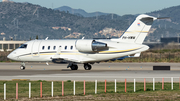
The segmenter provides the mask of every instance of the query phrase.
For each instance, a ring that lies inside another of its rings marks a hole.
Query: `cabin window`
[[[50,50],[50,46],[48,46],[48,50]]]
[[[71,51],[73,48],[73,46],[71,46]]]
[[[14,44],[9,44],[9,49],[14,49]]]
[[[44,47],[43,45],[42,50],[44,50],[45,46]]]
[[[53,48],[55,51],[56,47],[56,46],[54,46]]]
[[[60,45],[59,47],[61,47]]]
[[[18,48],[27,48],[27,44],[23,44]]]
[[[67,48],[67,46],[65,46],[65,51]]]

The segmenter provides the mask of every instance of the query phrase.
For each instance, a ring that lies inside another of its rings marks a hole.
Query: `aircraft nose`
[[[12,54],[9,54],[7,57],[7,58],[12,60],[13,59]]]
[[[17,60],[16,53],[17,52],[13,52],[11,53],[6,57],[9,59],[13,60]]]

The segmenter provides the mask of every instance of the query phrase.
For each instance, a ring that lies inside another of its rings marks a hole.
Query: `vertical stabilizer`
[[[140,14],[127,30],[120,38],[121,42],[135,43],[142,44],[150,29],[153,23],[153,21],[157,19],[157,18],[147,15],[143,14],[141,14],[141,16]]]

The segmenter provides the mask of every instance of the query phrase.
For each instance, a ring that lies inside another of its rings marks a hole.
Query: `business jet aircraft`
[[[65,40],[47,40],[49,39],[41,40],[36,40],[28,41],[12,52],[7,56],[10,59],[23,62],[22,63],[19,69],[24,70],[25,68],[25,62],[31,61],[46,62],[53,61],[51,60],[58,59],[66,62],[69,64],[67,68],[71,67],[71,70],[77,70],[78,68],[77,64],[82,63],[80,64],[84,64],[84,69],[87,70],[91,70],[91,67],[92,68],[90,64],[98,63],[102,61],[127,58],[128,57],[133,57],[129,55],[131,55],[135,54],[134,57],[139,57],[141,52],[148,50],[150,48],[147,46],[142,44],[150,29],[152,25],[154,20],[158,19],[158,18],[151,16],[143,14],[140,14],[135,20],[132,24],[127,30],[120,38],[110,39],[87,39]]]

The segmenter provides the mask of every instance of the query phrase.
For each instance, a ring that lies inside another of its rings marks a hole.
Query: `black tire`
[[[87,70],[88,70],[88,65],[84,65],[84,69]]]
[[[75,64],[76,70],[78,70],[78,66],[76,65]]]
[[[85,64],[84,67],[85,70],[91,70],[92,66],[88,64]]]
[[[91,70],[92,66],[90,65],[87,66],[89,67],[88,70]]]
[[[25,70],[25,66],[20,66],[21,71],[22,70]]]
[[[78,70],[78,66],[76,65],[72,65],[71,68],[71,70]]]

